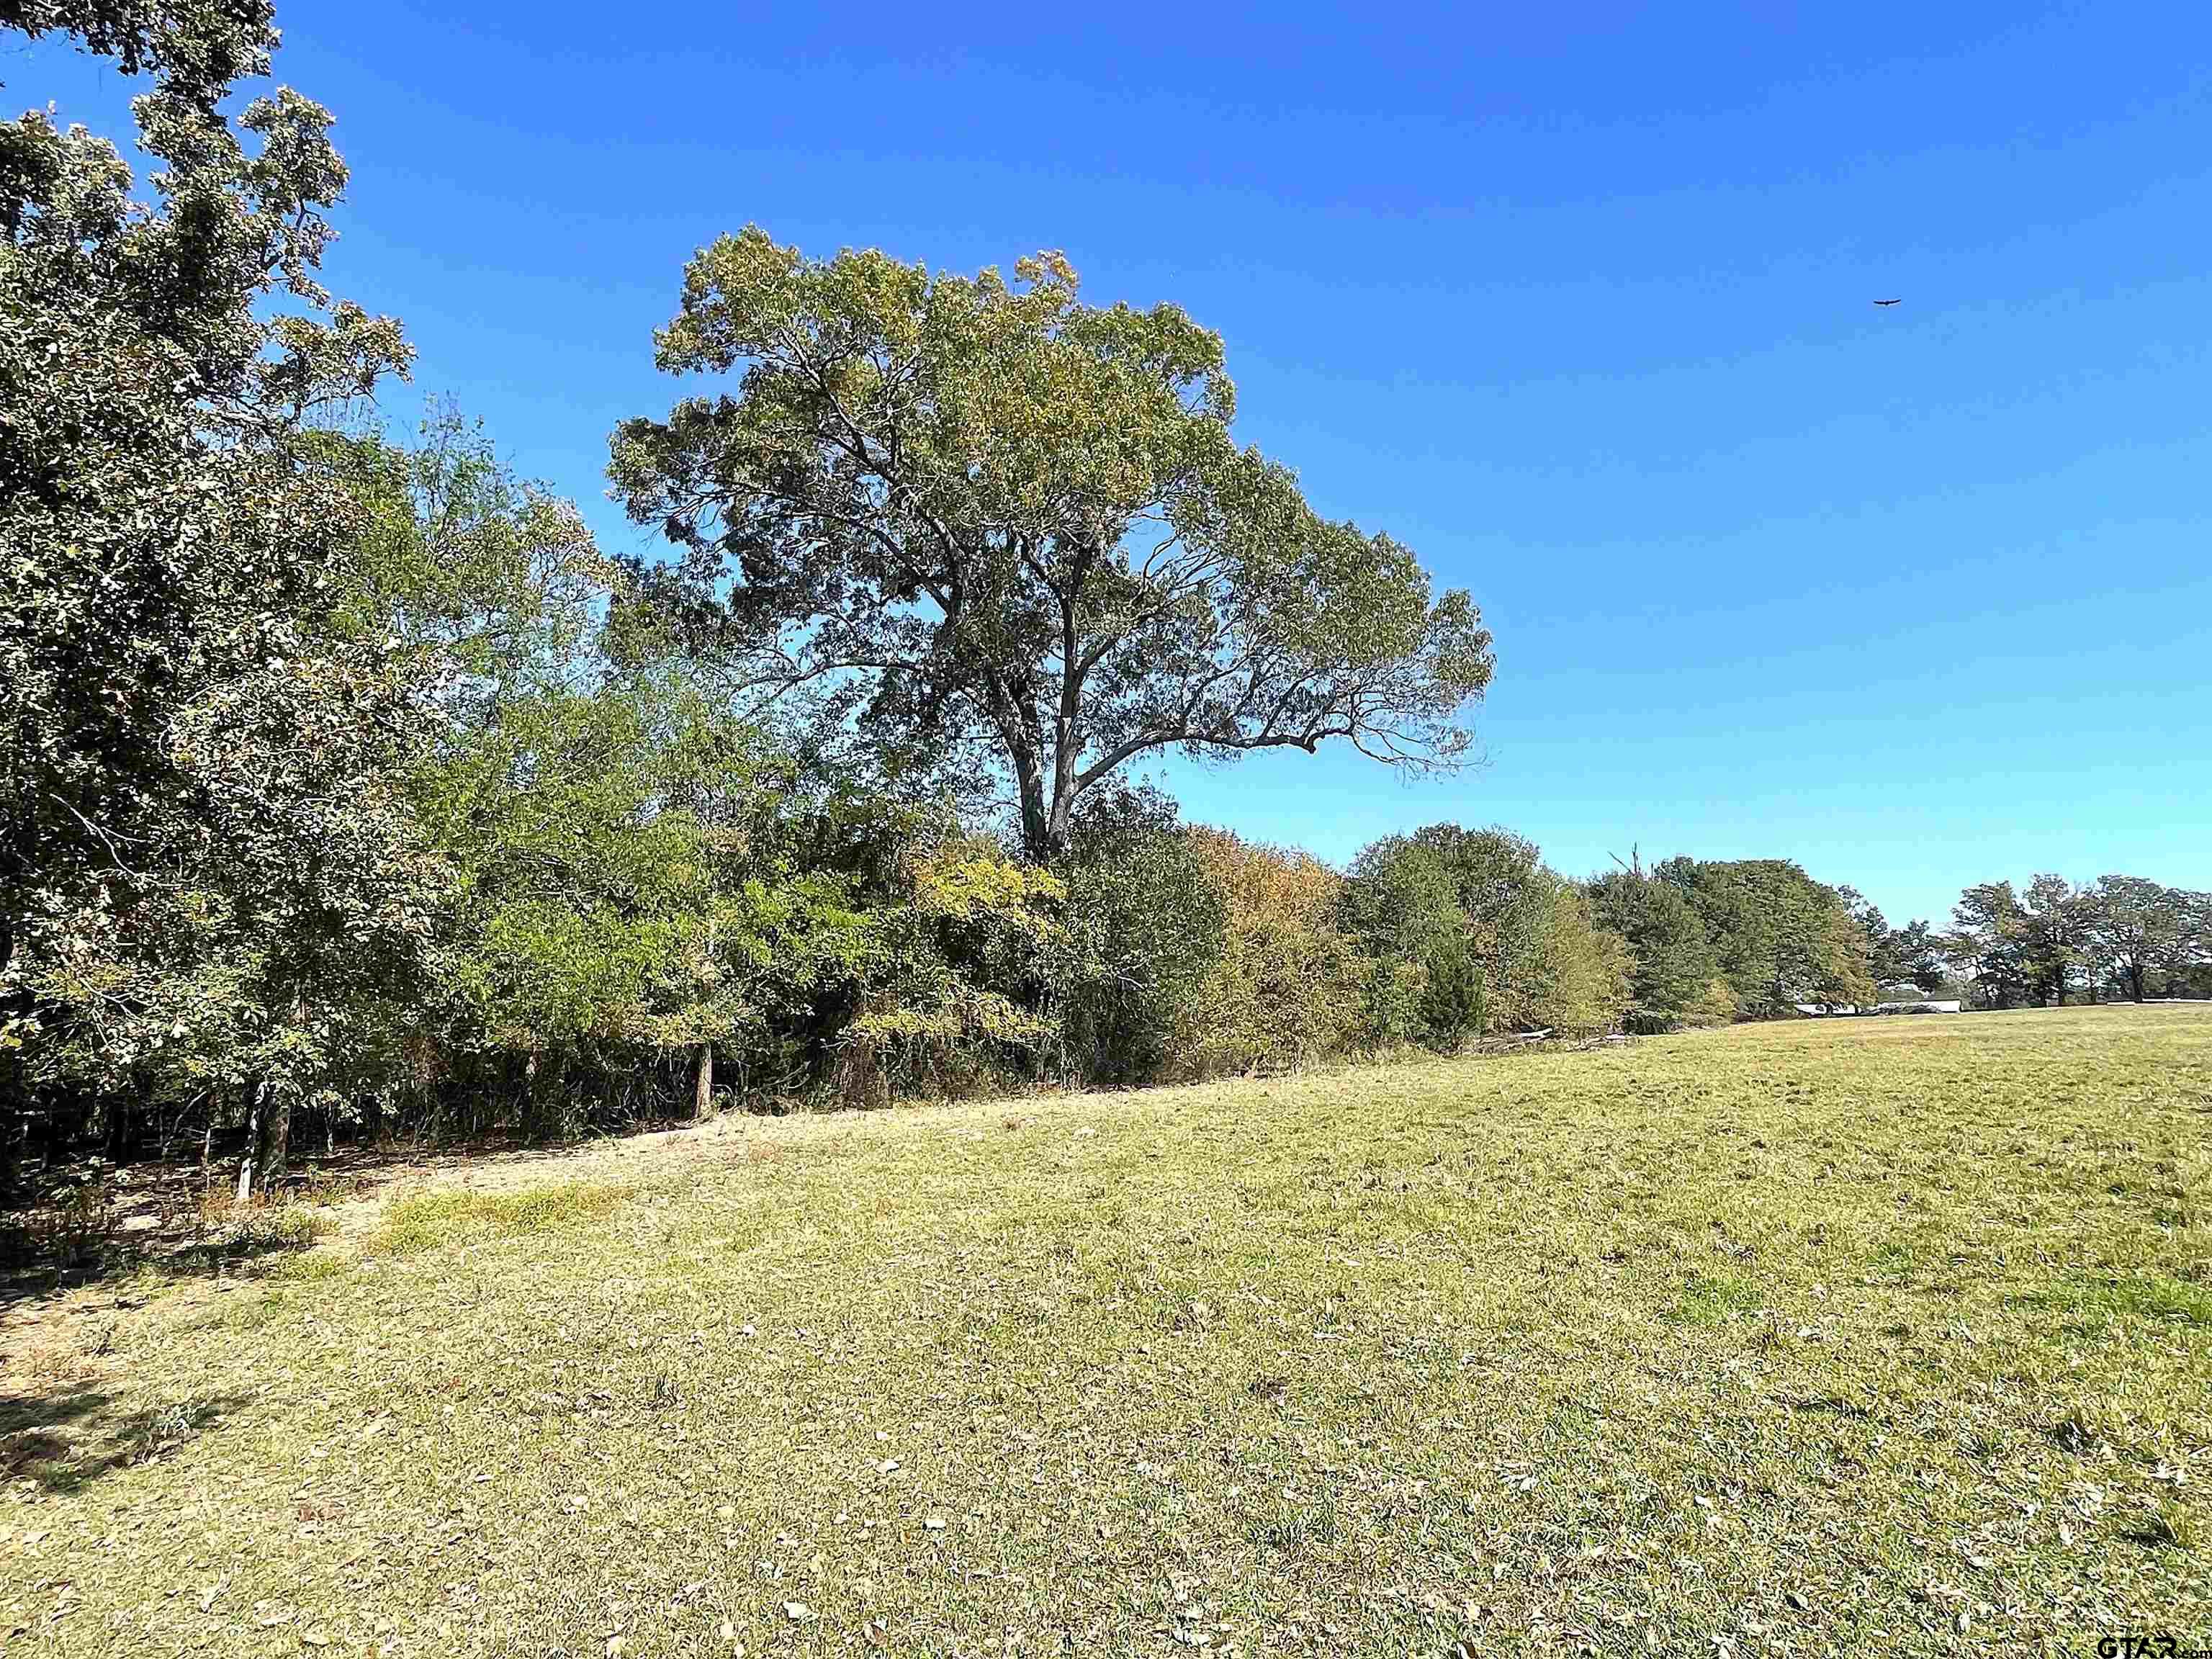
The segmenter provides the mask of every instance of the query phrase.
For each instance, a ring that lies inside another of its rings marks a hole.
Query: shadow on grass
[[[208,1431],[248,1397],[240,1392],[204,1395],[159,1404],[127,1407],[104,1390],[70,1385],[48,1393],[0,1395],[0,1473],[9,1480],[28,1479],[54,1494],[74,1493],[118,1470],[159,1460]]]
[[[482,1175],[511,1168],[546,1168],[622,1143],[696,1133],[702,1127],[687,1119],[641,1119],[634,1123],[556,1142],[511,1134],[438,1142],[397,1138],[337,1146],[321,1156],[304,1158],[250,1206],[234,1207],[223,1200],[232,1176],[195,1159],[151,1158],[117,1166],[93,1158],[53,1166],[27,1194],[0,1206],[0,1307],[119,1277],[199,1278],[247,1268],[262,1258],[301,1251],[330,1229],[318,1219],[332,1206],[379,1195],[408,1182],[453,1170]]]
[[[0,1310],[108,1280],[138,1278],[173,1282],[240,1273],[268,1259],[304,1252],[333,1227],[328,1217],[299,1206],[248,1209],[216,1223],[166,1227],[76,1229],[62,1235],[18,1212],[0,1221]]]

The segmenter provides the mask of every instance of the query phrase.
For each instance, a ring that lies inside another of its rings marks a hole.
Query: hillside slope
[[[0,1623],[9,1653],[939,1654],[1567,1652],[2086,1651],[2107,1631],[2212,1632],[2212,1010],[2173,1007],[1796,1024],[1650,1040],[1618,1051],[1423,1064],[1290,1080],[741,1124],[615,1162],[584,1160],[392,1196],[331,1243],[240,1282],[100,1288],[40,1310],[49,1346],[10,1356]]]

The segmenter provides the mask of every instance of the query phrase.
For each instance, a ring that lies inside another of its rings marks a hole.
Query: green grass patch
[[[1696,1274],[1686,1284],[1677,1299],[1674,1310],[1676,1318],[1694,1324],[1717,1324],[1760,1305],[1759,1286],[1747,1279],[1725,1274]]]
[[[2135,1320],[2173,1322],[2198,1327],[2212,1327],[2212,1287],[2160,1274],[2138,1273],[2114,1275],[2073,1273],[2021,1299],[2029,1304],[2052,1309],[2065,1316],[2075,1330],[2100,1330],[2118,1321]]]
[[[604,1218],[629,1195],[623,1188],[568,1182],[504,1192],[458,1190],[411,1195],[393,1201],[369,1243],[370,1251],[380,1255],[405,1256],[449,1245],[546,1233],[582,1226]]]
[[[266,1276],[275,1280],[297,1281],[339,1279],[354,1272],[355,1263],[349,1256],[333,1253],[311,1252],[279,1259],[264,1269]]]

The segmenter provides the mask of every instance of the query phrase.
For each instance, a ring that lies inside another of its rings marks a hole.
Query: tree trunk
[[[237,1203],[245,1204],[251,1195],[262,1131],[262,1105],[265,1085],[252,1085],[247,1105],[246,1129],[235,1195]]]
[[[15,1085],[16,1067],[10,1059],[0,1055],[0,1201],[13,1201],[18,1194],[21,1165],[21,1142],[27,1125],[27,1114],[16,1103],[21,1097]]]
[[[694,1121],[704,1121],[714,1116],[713,1088],[714,1071],[714,1054],[711,1042],[702,1042],[698,1047],[696,1062],[694,1086]]]
[[[2132,1000],[2139,1005],[2145,1001],[2144,973],[2140,964],[2132,965],[2126,970]]]
[[[288,1098],[279,1097],[268,1104],[263,1115],[264,1146],[260,1161],[262,1182],[265,1194],[284,1175],[287,1167],[292,1109]]]
[[[1016,772],[1020,797],[1024,856],[1034,864],[1050,863],[1054,851],[1049,816],[1042,782],[1033,766],[1017,764]]]
[[[1048,866],[1056,863],[1067,848],[1074,791],[1065,788],[1061,780],[1047,778],[1044,763],[1033,750],[1009,740],[1006,750],[1018,793],[1024,858],[1032,864]]]

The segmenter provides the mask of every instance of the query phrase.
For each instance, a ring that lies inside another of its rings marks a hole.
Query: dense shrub
[[[1340,895],[1340,921],[1370,960],[1362,1035],[1366,1043],[1378,1048],[1417,1042],[1449,1048],[1480,1031],[1481,998],[1468,988],[1469,918],[1461,904],[1453,876],[1442,853],[1414,838],[1392,836],[1369,845],[1356,859]]]
[[[1548,1030],[1565,1034],[1612,1030],[1628,1005],[1628,952],[1616,936],[1598,927],[1580,890],[1543,865],[1533,843],[1500,830],[1473,830],[1445,823],[1376,842],[1361,854],[1344,889],[1344,918],[1376,963],[1368,975],[1367,1023],[1370,1039],[1380,1043],[1420,1040],[1445,1048],[1488,1032]]]
[[[1585,892],[1595,924],[1622,939],[1629,954],[1629,1000],[1622,1021],[1632,1030],[1653,1033],[1683,1026],[1724,1023],[1735,1016],[1736,997],[1723,976],[1702,921],[1677,885],[1658,880],[1638,868],[1612,871],[1588,883]]]
[[[1416,831],[1413,842],[1435,854],[1448,878],[1464,921],[1465,953],[1475,985],[1472,1030],[1531,1029],[1547,1024],[1544,1007],[1544,954],[1550,941],[1556,878],[1542,867],[1534,843],[1500,829],[1471,830],[1455,824],[1436,824]]]
[[[1018,862],[989,837],[948,833],[940,842],[917,847],[902,866],[902,891],[867,915],[865,974],[856,1015],[836,1041],[836,1086],[848,1104],[879,1104],[906,1092],[959,1093],[1009,1080],[1035,1079],[1049,1065],[1057,1050],[1060,1029],[1044,1008],[1048,975],[1065,952],[1066,935],[1060,917],[1067,890],[1060,877]]]
[[[1138,1083],[1191,1070],[1176,1028],[1182,1012],[1200,998],[1224,952],[1224,905],[1171,800],[1153,789],[1133,788],[1105,792],[1086,799],[1074,817],[1066,876],[1069,952],[1061,970],[1064,1035],[1070,1068],[1076,1076],[1110,1084]]]
[[[1355,1041],[1366,963],[1336,921],[1341,877],[1310,854],[1249,842],[1226,831],[1198,826],[1186,832],[1185,842],[1222,911],[1223,947],[1194,994],[1177,1005],[1174,1024],[1174,1069],[1182,1076],[1291,1071],[1335,1054]]]

